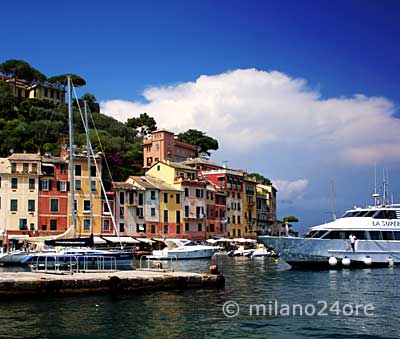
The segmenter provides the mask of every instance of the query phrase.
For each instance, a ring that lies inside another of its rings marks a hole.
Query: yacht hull
[[[217,249],[201,249],[203,250],[183,251],[175,250],[161,251],[153,251],[153,256],[151,257],[156,257],[160,259],[175,259],[179,260],[200,259],[208,259],[212,257],[215,253]]]
[[[395,265],[400,265],[400,241],[368,240],[360,240],[356,242],[355,252],[352,251],[349,241],[340,239],[327,239],[284,237],[261,236],[257,239],[267,247],[271,248],[283,259],[294,268],[309,269],[321,269],[325,268],[330,269],[353,268],[384,267]]]

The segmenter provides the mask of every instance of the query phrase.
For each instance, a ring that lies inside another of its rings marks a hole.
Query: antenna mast
[[[334,203],[334,183],[333,179],[330,179],[330,187],[331,203],[331,209],[332,217],[333,221],[336,220],[335,208]]]

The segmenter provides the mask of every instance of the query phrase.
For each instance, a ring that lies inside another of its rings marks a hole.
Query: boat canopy
[[[114,236],[103,236],[102,238],[107,241],[111,242],[112,243],[132,243],[136,244],[141,242],[131,237],[127,236],[122,236],[118,237]]]

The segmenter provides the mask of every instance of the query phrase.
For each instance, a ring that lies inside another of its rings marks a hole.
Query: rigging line
[[[96,168],[96,172],[100,179],[100,182],[101,186],[109,211],[111,211],[110,203],[109,202],[103,182],[101,179],[101,174],[96,160],[91,142],[89,141],[90,149],[89,151],[91,152]],[[80,114],[81,119],[85,130],[85,133],[87,134],[89,133],[88,126],[86,126],[83,116],[79,101],[77,97],[77,95],[76,90],[71,80],[71,82],[73,91],[78,107]],[[119,240],[120,240],[120,237],[118,229],[117,230],[115,219],[113,213],[111,213],[111,216],[112,222],[114,226],[114,231],[117,235]],[[122,245],[121,240],[120,243],[122,249]]]
[[[55,109],[58,107],[56,106],[54,110],[53,109],[52,114],[49,120],[47,120],[46,129],[44,134],[47,135],[47,131],[48,131],[49,124],[53,118],[53,117],[55,114]],[[65,92],[65,87],[67,84],[67,78],[65,78],[63,85],[64,90]],[[61,104],[61,100],[60,98],[60,102]],[[60,106],[59,104],[58,106]],[[72,80],[71,81],[72,83]]]

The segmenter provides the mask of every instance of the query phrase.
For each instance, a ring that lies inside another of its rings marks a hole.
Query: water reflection
[[[135,295],[105,296],[88,296],[57,298],[38,298],[31,300],[0,301],[0,316],[2,323],[0,330],[0,338],[245,338],[387,338],[400,337],[400,326],[397,320],[397,315],[400,310],[400,294],[397,284],[400,277],[398,268],[331,271],[297,271],[287,270],[287,264],[269,258],[250,260],[246,258],[234,258],[219,256],[212,260],[186,261],[177,262],[176,270],[207,272],[210,264],[217,264],[226,278],[226,287],[220,290],[214,289],[169,292],[143,293]],[[329,306],[337,302],[341,304],[373,303],[376,308],[374,317],[366,317],[361,315],[345,317],[341,314],[332,314],[322,317],[288,317],[269,315],[249,316],[249,304],[266,304],[275,300],[280,303],[298,304],[316,303],[324,300]],[[237,318],[226,318],[222,312],[222,305],[229,300],[235,300],[240,306],[240,312]]]

